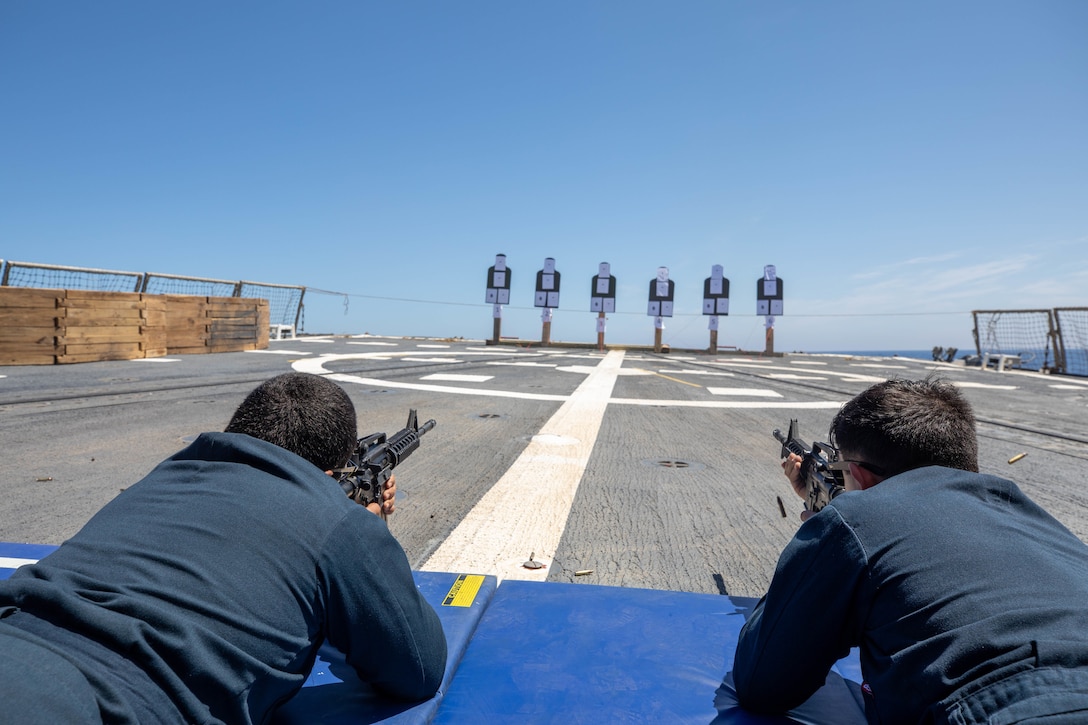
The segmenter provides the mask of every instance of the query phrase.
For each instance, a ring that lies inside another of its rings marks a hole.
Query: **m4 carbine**
[[[383,432],[371,434],[358,440],[355,451],[345,467],[334,471],[344,491],[351,499],[364,506],[374,502],[383,505],[382,494],[394,468],[419,448],[421,436],[436,426],[434,418],[419,426],[417,419],[417,411],[411,408],[406,427],[389,437]],[[384,509],[381,515],[385,518]]]
[[[823,453],[828,452],[832,457],[832,461],[838,457],[834,447],[826,443],[814,442],[811,447],[799,438],[797,420],[791,419],[787,435],[783,436],[779,429],[773,430],[773,435],[782,445],[781,458],[786,458],[791,452],[802,458],[800,476],[805,483],[806,493],[806,509],[816,512],[820,510],[836,496],[844,491],[844,479],[841,471],[834,471],[829,468],[830,461]]]

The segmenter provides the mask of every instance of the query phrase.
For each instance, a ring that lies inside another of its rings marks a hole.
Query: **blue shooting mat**
[[[21,565],[34,562],[54,551],[57,547],[52,545],[0,542],[0,579],[7,579]]]
[[[485,721],[490,725],[529,722],[539,723],[666,722],[671,723],[845,725],[865,723],[860,687],[861,673],[856,650],[834,667],[822,689],[801,707],[783,716],[760,716],[745,712],[737,706],[730,669],[739,631],[757,600],[752,598],[560,583],[504,582],[500,587],[492,576],[414,571],[416,585],[438,613],[448,640],[449,658],[440,691],[432,700],[413,704],[398,703],[380,696],[358,679],[339,651],[324,644],[303,688],[275,714],[274,723],[456,723]],[[0,579],[7,578],[17,566],[47,556],[56,546],[0,542]]]
[[[843,679],[856,671],[851,661],[829,675],[826,685],[803,706],[782,717],[757,716],[740,709],[732,695],[731,667],[738,634],[757,599],[716,595],[573,584],[506,581],[497,589],[462,659],[456,677],[440,702],[434,723],[559,723],[567,725],[621,722],[714,723],[831,723],[838,725],[865,722],[859,682]]]

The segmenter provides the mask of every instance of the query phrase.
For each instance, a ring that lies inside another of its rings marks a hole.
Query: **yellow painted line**
[[[704,387],[701,385],[682,380],[662,374],[657,372],[653,372],[653,374],[671,381],[676,382],[695,387],[700,388]]]

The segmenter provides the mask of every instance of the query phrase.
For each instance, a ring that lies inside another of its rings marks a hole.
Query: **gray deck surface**
[[[624,354],[569,509],[558,523],[558,543],[541,576],[549,580],[757,596],[766,588],[780,551],[797,527],[802,502],[791,493],[779,466],[780,447],[770,433],[797,418],[804,440],[824,440],[834,408],[873,382],[891,377],[916,378],[933,372],[963,387],[978,416],[981,470],[1011,478],[1082,539],[1088,541],[1088,493],[1084,473],[1088,458],[1088,379],[1027,372],[1002,372],[911,359],[792,354],[769,357],[627,350]],[[439,423],[398,471],[398,510],[389,523],[416,568],[422,567],[537,439],[540,444],[574,444],[583,428],[559,432],[544,427],[606,357],[596,350],[393,338],[307,337],[272,342],[267,351],[55,366],[0,367],[0,540],[58,544],[78,530],[100,507],[202,431],[221,430],[244,395],[264,379],[296,367],[336,374],[358,408],[360,433],[400,430],[411,407]],[[532,484],[546,500],[563,498],[567,484],[545,455],[531,461]],[[513,516],[532,520],[538,507],[529,497],[504,503],[505,508],[531,507]],[[528,559],[536,543],[515,541],[512,557]],[[496,528],[510,526],[505,510],[491,513]]]

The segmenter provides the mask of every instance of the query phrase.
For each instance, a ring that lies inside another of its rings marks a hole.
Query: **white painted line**
[[[444,344],[428,344],[420,343],[415,347],[422,348],[447,349],[450,348],[450,345]]]
[[[343,360],[387,360],[400,353],[358,353],[354,354],[327,354],[314,358],[303,358],[292,362],[292,369],[325,376],[338,382],[384,388],[413,390],[437,393],[530,400],[555,401],[568,401],[569,395],[550,394],[480,388],[456,387],[448,385],[438,385],[416,382],[404,382],[332,372],[324,367],[327,363]],[[846,401],[832,402],[728,401],[718,400],[679,400],[671,399],[653,400],[631,399],[610,399],[611,404],[653,406],[685,408],[760,408],[783,409],[839,409]],[[651,371],[634,368],[620,368],[616,375],[654,375]],[[583,367],[578,370],[590,373],[597,368]],[[480,354],[494,354],[489,351]],[[573,372],[575,368],[567,368]]]
[[[697,375],[712,376],[733,377],[736,375],[731,372],[709,371],[703,370],[689,370],[683,369],[679,370],[661,369],[656,372],[661,374],[682,375]]]
[[[397,343],[388,342],[372,341],[357,342],[353,341],[349,341],[347,344],[351,345],[372,346],[397,346]]]
[[[534,367],[553,368],[557,367],[558,363],[544,363],[528,361],[529,362],[516,362],[494,361],[486,362],[487,365],[502,366],[511,366]]]
[[[531,438],[537,442],[553,445],[574,445],[578,443],[578,439],[571,436],[552,434],[537,434]]]
[[[769,362],[761,364],[737,363],[712,362],[707,364],[709,364],[721,367],[736,368],[747,370],[748,369],[752,369],[765,370],[770,369],[790,370],[794,369],[786,366],[776,366]]]
[[[822,366],[826,366],[828,363],[821,361],[812,361],[794,360],[790,360],[788,363],[796,365]]]
[[[624,356],[623,351],[610,351],[532,440],[521,455],[420,568],[426,571],[467,572],[492,574],[501,579],[545,580],[551,567],[533,570],[521,566],[530,556],[549,566],[553,561],[579,484],[590,456]]]
[[[435,363],[450,364],[463,362],[457,359],[441,358],[406,357],[402,357],[400,360],[412,362]]]
[[[0,569],[15,569],[21,566],[36,563],[37,559],[6,557],[0,556]]]
[[[163,357],[159,357],[155,358],[142,358],[132,359],[131,362],[180,362],[180,359],[175,359]]]
[[[775,374],[768,372],[766,377],[779,379],[808,380],[826,380],[828,377],[801,377],[796,374],[797,369],[785,366],[774,366],[768,362],[756,365],[740,364],[731,364],[743,368],[755,368],[764,371],[778,370],[786,374]],[[865,376],[857,373],[843,373],[832,371],[818,371],[825,376],[835,376],[844,380],[866,382],[881,382],[886,378]],[[729,364],[719,361],[715,365],[724,365]]]
[[[589,375],[596,369],[592,366],[578,365],[572,365],[570,366],[557,366],[556,371],[570,372]],[[638,368],[622,368],[616,373],[620,376],[646,376],[656,374],[652,371]]]
[[[568,395],[529,393],[518,391],[491,390],[476,388],[467,388],[419,383],[408,383],[396,381],[362,377],[346,374],[335,374],[322,370],[314,374],[324,374],[330,379],[340,382],[395,389],[405,389],[438,393],[442,393],[531,400],[564,401],[568,399]],[[307,361],[297,361],[293,367],[300,372],[312,372],[297,363]]]
[[[903,365],[889,364],[861,363],[848,363],[852,367],[864,367],[868,368],[893,369],[907,369],[907,366]]]
[[[1083,390],[1082,386],[1071,384],[1052,384],[1047,387],[1059,390]]]
[[[419,378],[422,380],[432,380],[454,382],[485,382],[492,379],[495,376],[481,375],[470,375],[466,374],[462,375],[454,374],[432,374]]]
[[[867,375],[844,373],[829,373],[836,375],[844,381],[861,382],[882,382],[887,379],[884,377],[880,377]]]
[[[730,395],[760,397],[772,397],[781,398],[783,396],[777,392],[769,389],[733,388],[707,387],[708,392],[715,395]]]
[[[314,353],[307,351],[300,351],[285,349],[266,349],[262,350],[246,350],[247,353],[267,354],[280,355],[310,355]]]
[[[610,404],[645,406],[711,408],[753,409],[757,408],[776,409],[837,409],[842,407],[846,401],[812,401],[808,402],[788,401],[753,401],[691,400],[669,400],[665,399],[651,400],[623,398],[612,398]]]
[[[808,376],[785,373],[770,373],[766,376],[773,379],[795,380],[823,381],[829,379],[826,377]]]
[[[576,354],[568,353],[544,353],[545,356],[551,359],[563,358],[570,359],[583,359],[598,362],[605,358],[605,354],[597,353]]]

